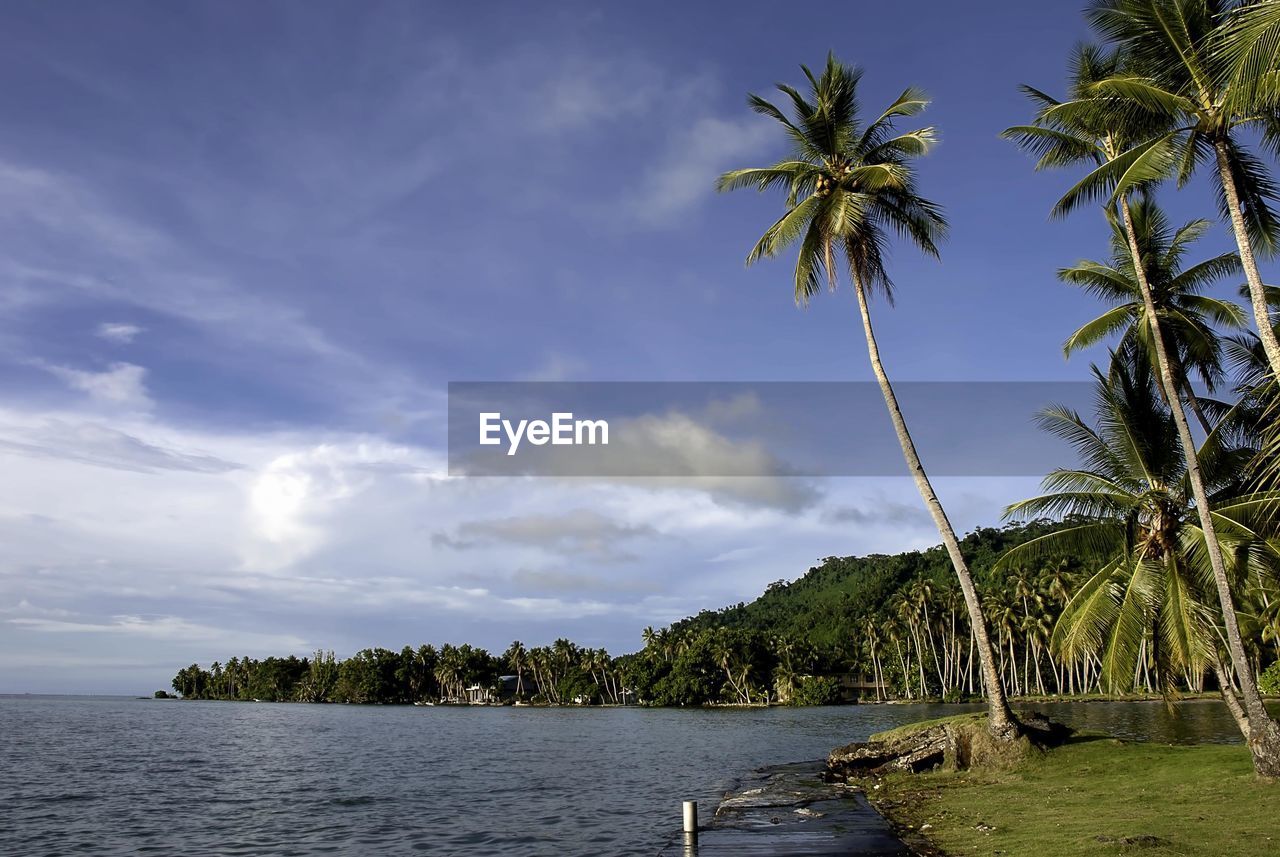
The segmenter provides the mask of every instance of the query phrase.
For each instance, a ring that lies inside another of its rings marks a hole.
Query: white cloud
[[[153,404],[145,385],[146,368],[126,362],[116,362],[109,365],[105,370],[96,372],[37,361],[37,365],[64,381],[72,389],[86,393],[94,402],[139,410],[149,410]]]
[[[849,481],[833,487],[817,506],[726,502],[725,484],[697,479],[613,481],[540,478],[446,478],[439,452],[363,434],[211,431],[166,424],[150,413],[119,414],[109,423],[72,412],[23,412],[0,408],[0,648],[0,687],[53,687],[56,675],[89,676],[74,665],[97,659],[137,665],[130,673],[141,686],[165,686],[177,666],[240,654],[305,653],[313,643],[349,651],[367,645],[450,640],[499,647],[512,637],[587,632],[615,652],[638,645],[637,629],[754,597],[773,579],[797,576],[824,556],[928,546],[938,538],[927,522],[896,513],[879,522],[846,511],[918,503],[909,480]],[[990,520],[999,503],[985,498],[984,482],[940,484],[956,522]],[[468,550],[453,550],[432,537],[440,532],[466,541]],[[1003,500],[1020,489],[1004,485],[991,492]],[[50,662],[40,677],[22,665]],[[63,691],[90,686],[67,677]],[[628,564],[609,561],[629,550]]]
[[[706,562],[713,563],[739,562],[750,558],[759,554],[763,550],[762,546],[756,545],[750,545],[725,551],[707,559]]]
[[[316,369],[310,373],[291,373],[289,386],[309,385],[330,393],[340,385],[349,404],[392,395],[426,397],[411,377],[340,344],[311,319],[300,296],[227,265],[224,259],[193,249],[189,241],[166,224],[138,218],[134,213],[121,210],[111,195],[68,173],[22,165],[0,159],[0,196],[6,201],[0,212],[0,304],[26,308],[36,305],[77,305],[87,300],[119,304],[124,312],[136,307],[201,329],[217,349],[207,359],[226,365],[252,348],[264,355],[304,355]],[[134,324],[110,322],[96,328],[96,335],[121,344],[143,332]],[[111,394],[82,370],[46,366],[72,384]],[[226,210],[236,205],[203,186],[190,188],[189,197],[218,197],[219,218],[231,222]],[[253,363],[255,373],[268,372],[281,361],[261,358]],[[23,329],[15,326],[5,350],[15,351]]]
[[[359,440],[345,443],[323,443],[304,450],[282,454],[268,463],[253,480],[248,499],[248,514],[254,536],[245,547],[245,563],[248,568],[269,569],[290,566],[324,546],[347,513],[346,506],[358,496],[387,480],[400,482],[405,490],[422,491],[428,481],[445,478],[439,459],[422,451],[374,440]]]
[[[547,71],[526,105],[529,110],[529,124],[540,131],[558,133],[577,131],[594,124],[647,114],[668,94],[668,83],[661,68],[650,63],[622,58],[578,57],[563,58]],[[525,57],[505,71],[510,75],[528,75],[529,58]]]
[[[204,642],[228,642],[232,640],[243,645],[276,647],[283,652],[306,647],[306,641],[299,637],[287,634],[265,634],[232,630],[191,622],[176,616],[115,615],[106,621],[75,621],[59,619],[20,617],[7,620],[9,624],[31,631],[60,634],[103,634],[139,637],[161,641]]]
[[[24,418],[11,412],[0,412],[0,450],[26,455],[62,459],[118,469],[145,472],[168,470],[216,473],[237,469],[240,465],[200,451],[171,447],[164,439],[146,439],[95,421],[87,421],[73,417],[54,417]]]
[[[143,332],[144,328],[135,324],[123,323],[103,322],[97,326],[95,333],[98,337],[117,344],[131,344],[137,336]]]
[[[703,116],[673,137],[666,151],[654,166],[650,168],[629,203],[630,210],[642,224],[657,227],[670,226],[674,220],[714,196],[716,178],[729,169],[757,164],[744,162],[762,156],[776,136],[776,132],[758,117],[727,119],[715,116]]]

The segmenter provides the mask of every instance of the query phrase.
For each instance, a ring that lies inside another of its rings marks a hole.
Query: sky
[[[1057,267],[1106,255],[1106,227],[1093,212],[1051,222],[1047,213],[1072,176],[1033,173],[1030,161],[997,134],[1031,115],[1018,83],[1062,91],[1068,49],[1088,34],[1076,3],[761,4],[540,4],[328,3],[52,4],[18,0],[0,7],[0,672],[0,692],[151,692],[186,664],[242,656],[468,641],[500,652],[513,638],[535,646],[562,636],[619,653],[639,648],[641,628],[753,598],[774,580],[795,578],[826,556],[927,548],[938,539],[908,478],[791,478],[763,487],[729,479],[654,481],[450,476],[447,466],[446,385],[462,381],[865,381],[871,378],[852,297],[847,291],[795,307],[786,259],[744,268],[745,253],[781,209],[777,196],[714,192],[719,172],[781,158],[786,141],[744,102],[835,54],[866,69],[861,98],[870,111],[912,84],[925,87],[943,144],[919,165],[922,190],[945,207],[953,228],[938,263],[896,246],[891,261],[898,303],[874,307],[887,366],[896,379],[920,381],[1084,380],[1091,355],[1063,361],[1060,342],[1098,308],[1054,278]],[[958,529],[998,524],[1003,506],[1035,491],[1033,477],[943,477],[937,486]],[[1208,190],[1195,184],[1168,200],[1174,218],[1215,216]],[[1229,231],[1215,223],[1202,255],[1228,249]]]

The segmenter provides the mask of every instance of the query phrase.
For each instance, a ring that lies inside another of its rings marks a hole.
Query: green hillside
[[[789,583],[779,579],[754,601],[702,613],[674,624],[671,631],[682,634],[724,626],[806,641],[818,650],[841,659],[857,660],[854,633],[867,619],[890,613],[895,594],[908,592],[916,581],[929,581],[936,596],[945,596],[956,588],[954,572],[943,547],[891,555],[877,554],[860,557],[830,557]],[[1059,524],[1035,522],[1023,525],[978,529],[963,538],[962,547],[980,590],[1003,590],[993,576],[993,565],[1008,549],[1063,526]],[[1076,572],[1081,565],[1081,558],[1047,556],[1037,563],[1038,568],[1054,567]]]

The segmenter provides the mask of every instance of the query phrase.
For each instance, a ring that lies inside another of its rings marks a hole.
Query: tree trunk
[[[909,470],[938,530],[952,563],[962,591],[976,640],[976,645],[986,683],[989,729],[994,737],[1011,740],[1020,734],[1021,727],[1009,706],[996,666],[988,629],[974,583],[960,548],[959,541],[932,486],[922,465],[900,409],[898,401],[882,363],[869,312],[866,293],[861,279],[855,272],[853,279],[871,365],[881,390]]]
[[[1252,309],[1260,338],[1273,376],[1280,377],[1280,344],[1271,323],[1264,287],[1244,220],[1242,207],[1231,166],[1229,150],[1225,139],[1218,139],[1215,143],[1217,162],[1233,230],[1246,276]]]
[[[945,694],[946,686],[946,681],[939,658],[931,626],[931,617],[926,603],[921,605],[924,618],[924,628],[926,637],[939,678],[942,692]]]
[[[1228,647],[1241,690],[1248,721],[1245,737],[1251,749],[1255,770],[1265,777],[1280,777],[1280,726],[1269,718],[1242,642],[1234,601],[1221,552],[1193,438],[1172,375],[1150,285],[1147,280],[1133,226],[1127,197],[1121,197],[1120,204],[1137,280],[1142,294],[1158,359],[1159,381],[1170,397],[1172,413],[1182,447],[1208,555],[1219,598]],[[1224,184],[1230,180],[1229,170],[1224,177]],[[1233,208],[1233,224],[1239,213]],[[1233,184],[1227,198],[1234,196]],[[1219,149],[1219,161],[1223,160],[1223,151]],[[1243,257],[1247,239],[1241,249]]]
[[[1229,711],[1244,736],[1249,737],[1250,730],[1247,716],[1236,697],[1230,676],[1226,672],[1221,663],[1215,656],[1212,666],[1219,685],[1221,695]]]
[[[903,678],[903,688],[908,699],[913,698],[910,686],[910,674],[905,660],[903,656],[900,640],[895,639],[894,642]]]
[[[971,625],[969,639],[969,648],[966,668],[968,683],[968,692],[971,696],[974,692],[974,677],[973,668],[974,656],[975,636]]]
[[[1030,646],[1029,641],[1024,641],[1024,657],[1022,686],[1024,695],[1029,695],[1030,687]]]

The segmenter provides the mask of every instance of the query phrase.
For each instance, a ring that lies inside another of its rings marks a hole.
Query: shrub
[[[838,681],[831,677],[817,677],[807,676],[800,679],[796,684],[794,693],[791,700],[791,704],[799,706],[826,705],[834,704],[840,702],[840,687]]]
[[[1280,660],[1277,660],[1259,675],[1259,685],[1262,692],[1268,695],[1280,695]]]

